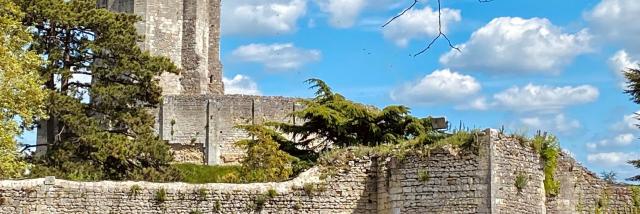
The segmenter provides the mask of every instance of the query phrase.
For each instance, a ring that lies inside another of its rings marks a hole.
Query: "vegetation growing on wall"
[[[518,192],[520,192],[525,188],[528,183],[528,178],[526,174],[522,172],[518,172],[515,179],[515,187],[517,188]]]
[[[631,191],[632,195],[631,200],[632,198],[633,207],[637,209],[640,208],[640,186],[633,186],[629,187]]]
[[[532,147],[540,156],[543,161],[544,165],[543,169],[544,175],[544,185],[546,196],[553,197],[557,195],[559,190],[559,181],[555,180],[555,174],[557,166],[557,158],[560,152],[560,149],[556,137],[552,135],[546,135],[537,134],[531,142]]]

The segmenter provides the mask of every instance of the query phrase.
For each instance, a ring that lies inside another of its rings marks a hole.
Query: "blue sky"
[[[221,52],[227,93],[307,97],[313,94],[302,81],[312,77],[323,79],[337,91],[356,101],[379,106],[398,104],[409,106],[417,116],[446,116],[454,125],[461,121],[469,127],[505,127],[508,132],[531,132],[539,129],[550,131],[559,137],[562,147],[595,172],[614,170],[622,179],[640,172],[625,163],[628,159],[640,159],[640,151],[637,145],[640,137],[633,114],[638,108],[623,91],[622,67],[636,67],[640,57],[640,42],[633,37],[640,34],[640,24],[632,24],[640,19],[640,4],[634,0],[545,0],[527,1],[495,0],[489,3],[480,3],[476,0],[442,0],[444,31],[460,52],[450,49],[444,39],[438,40],[430,50],[416,57],[411,56],[424,48],[437,34],[437,7],[435,0],[422,0],[408,13],[384,28],[379,27],[414,1],[407,0],[222,0],[222,31]],[[35,142],[33,132],[25,135],[24,142]]]
[[[444,30],[454,45],[461,48],[461,52],[452,51],[444,40],[438,40],[432,49],[416,57],[411,56],[426,46],[437,33],[436,1],[422,1],[408,14],[384,28],[379,27],[413,1],[383,0],[267,0],[261,1],[239,0],[223,1],[223,22],[221,52],[228,92],[307,97],[312,95],[302,81],[312,77],[322,78],[337,91],[356,101],[381,106],[400,104],[409,106],[417,116],[445,116],[456,125],[460,121],[471,127],[504,127],[511,132],[547,130],[558,135],[563,148],[571,153],[582,163],[594,171],[615,170],[621,178],[640,173],[625,163],[629,159],[640,158],[640,152],[637,145],[640,134],[634,126],[636,122],[632,115],[638,108],[623,91],[621,68],[635,67],[640,56],[640,42],[631,38],[640,32],[640,25],[631,25],[636,20],[640,20],[640,4],[631,0],[562,0],[515,1],[499,0],[482,4],[475,0],[442,0]]]

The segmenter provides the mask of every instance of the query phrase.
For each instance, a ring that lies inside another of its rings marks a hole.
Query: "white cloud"
[[[635,24],[640,18],[640,5],[637,0],[602,0],[599,4],[585,14],[585,18],[590,24],[598,36],[610,41],[614,41],[636,53],[640,50],[640,43],[637,38],[637,35],[640,34],[640,25]]]
[[[434,104],[446,102],[458,102],[475,94],[480,91],[481,87],[480,83],[473,77],[455,72],[448,69],[437,70],[432,73],[425,76],[416,82],[408,83],[401,87],[391,92],[391,97],[393,100],[410,103],[425,104]]]
[[[627,161],[640,158],[638,153],[629,152],[631,153],[617,152],[605,152],[601,153],[595,153],[587,155],[587,159],[590,163],[606,167],[622,166],[627,164]]]
[[[225,86],[225,94],[235,94],[256,95],[262,95],[258,88],[257,83],[247,76],[241,75],[238,74],[231,79],[223,77],[223,82]]]
[[[330,25],[337,28],[348,28],[354,25],[357,18],[360,13],[364,8],[366,4],[366,0],[316,0],[316,2],[320,7],[322,11],[327,13],[330,15],[329,20]]]
[[[624,75],[628,69],[640,69],[639,65],[640,61],[631,58],[628,53],[624,50],[620,50],[613,55],[609,60],[609,63],[612,70],[616,75],[620,82],[620,87],[624,89],[626,88],[626,80]]]
[[[295,31],[298,19],[305,15],[306,11],[306,0],[233,0],[222,3],[222,13],[221,18],[222,30],[222,34],[227,35],[246,35],[250,36],[263,35],[273,35],[283,33],[289,33]]]
[[[627,132],[638,131],[637,123],[638,124],[640,124],[640,122],[638,119],[638,115],[636,114],[640,114],[640,111],[636,111],[636,112],[626,115],[623,116],[621,120],[615,123],[611,126],[612,131],[619,132]]]
[[[616,136],[611,139],[604,139],[594,143],[588,143],[586,147],[592,150],[595,150],[599,148],[606,148],[614,146],[617,147],[622,147],[630,145],[636,138],[634,134],[630,133],[623,133]]]
[[[428,37],[438,36],[439,32],[438,17],[438,11],[429,7],[425,7],[422,9],[413,9],[408,11],[402,16],[398,18],[384,28],[383,33],[384,37],[393,41],[399,46],[404,47],[413,39],[424,39]],[[442,31],[446,33],[451,23],[458,22],[461,20],[460,10],[455,10],[447,8],[442,8]]]
[[[274,44],[251,44],[239,47],[232,52],[232,56],[237,59],[242,61],[260,63],[264,65],[267,69],[274,70],[293,70],[301,68],[305,64],[321,60],[321,52],[318,50],[308,50],[297,48],[291,43],[276,43]]]
[[[543,18],[537,18],[525,19],[517,17],[502,17],[494,19],[489,23],[472,34],[470,40],[458,46],[463,51],[452,50],[439,58],[441,63],[450,67],[459,69],[476,70],[500,73],[515,73],[520,72],[557,74],[578,55],[590,51],[589,44],[590,36],[586,29],[574,34],[565,33],[561,28],[554,25],[548,20]]]
[[[491,106],[492,108],[492,104],[487,101],[486,97],[478,97],[474,99],[472,99],[466,103],[459,104],[453,108],[460,110],[488,110]]]
[[[569,133],[581,127],[580,121],[573,119],[568,118],[563,114],[558,114],[552,117],[537,116],[521,118],[520,122],[527,128],[530,130],[541,130],[556,131],[560,133]]]
[[[590,85],[555,87],[543,85],[537,85],[529,84],[524,87],[513,87],[494,95],[493,97],[495,101],[491,105],[496,105],[510,110],[523,112],[528,111],[558,111],[568,106],[582,104],[594,101],[598,98],[599,94],[598,89]]]

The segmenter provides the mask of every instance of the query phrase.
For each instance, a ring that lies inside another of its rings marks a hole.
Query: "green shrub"
[[[425,169],[421,170],[419,170],[418,173],[418,180],[421,182],[428,182],[430,178],[429,172]]]
[[[559,181],[555,181],[555,174],[557,166],[557,158],[560,152],[560,149],[556,137],[551,135],[536,135],[532,141],[531,145],[534,150],[539,153],[544,163],[543,172],[544,170],[544,185],[545,191],[547,196],[552,197],[557,196],[559,189]]]
[[[305,185],[304,183],[303,189],[306,194],[306,195],[311,196],[315,190],[315,185],[312,183],[306,183]]]
[[[199,188],[197,192],[198,200],[203,201],[205,201],[207,198],[208,190],[204,188]]]
[[[267,200],[265,196],[261,195],[257,195],[254,201],[255,205],[255,210],[262,210],[262,209],[266,203]]]
[[[203,214],[201,211],[197,210],[193,210],[188,213],[190,214]]]
[[[140,186],[136,184],[137,185],[133,185],[130,187],[129,196],[136,197],[140,194],[141,190],[141,187]]]
[[[297,202],[297,203],[293,205],[293,209],[297,211],[298,211],[303,208],[302,207],[302,206],[300,202]]]
[[[640,208],[640,187],[638,186],[633,186],[629,188],[631,188],[632,198],[633,206],[637,208]]]
[[[272,199],[276,197],[277,197],[278,194],[276,190],[274,189],[269,189],[267,192],[267,196]]]
[[[524,173],[520,172],[521,173],[518,173],[515,179],[515,185],[519,193],[520,192],[526,187],[526,186],[528,182],[528,178]]]
[[[221,166],[201,165],[186,163],[184,164],[174,164],[173,166],[178,169],[178,170],[181,175],[183,182],[195,184],[212,183],[235,183],[240,181],[240,179],[235,180],[231,181],[230,180],[225,180],[224,177],[234,173],[240,173],[240,166]]]
[[[167,194],[166,189],[162,188],[161,188],[157,191],[156,191],[154,199],[159,203],[163,203],[165,202],[167,198]]]
[[[214,207],[215,210],[213,211],[217,212],[221,211],[221,204],[219,200],[216,200]]]

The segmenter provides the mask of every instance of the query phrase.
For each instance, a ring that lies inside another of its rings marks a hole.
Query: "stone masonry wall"
[[[371,160],[364,159],[353,162],[348,173],[339,174],[324,181],[319,180],[317,168],[309,170],[294,180],[280,183],[242,184],[208,184],[198,185],[179,183],[115,182],[73,182],[48,178],[19,181],[0,181],[0,213],[4,214],[95,213],[189,213],[197,211],[201,213],[375,213],[375,198],[368,199],[369,192],[375,191],[366,188],[370,178],[376,172],[371,169]],[[164,201],[158,200],[158,191],[166,191]],[[269,190],[275,190],[278,194],[271,199],[267,194]],[[132,193],[135,185],[139,187],[137,194]],[[309,191],[305,190],[305,186],[313,186],[313,190]],[[265,203],[261,203],[259,198],[263,198]]]
[[[611,184],[600,179],[592,172],[588,170],[575,161],[572,157],[563,152],[560,157],[557,172],[555,176],[560,183],[560,190],[558,196],[547,199],[547,213],[553,214],[556,213],[596,213],[596,208],[600,207],[600,213],[640,213],[640,209],[634,206],[630,186],[617,184]]]
[[[183,162],[217,164],[225,164],[236,163],[243,156],[244,152],[233,145],[236,141],[249,137],[246,133],[234,127],[238,125],[259,124],[269,121],[276,121],[293,123],[294,119],[287,115],[295,110],[295,98],[236,95],[177,95],[175,96],[165,96],[162,105],[153,112],[157,119],[156,128],[161,138],[170,144],[175,153],[176,161]],[[193,152],[201,151],[199,155]]]
[[[493,204],[493,213],[503,213],[507,214],[512,213],[544,213],[545,209],[545,204],[544,202],[545,194],[543,182],[544,178],[543,170],[543,165],[539,158],[539,154],[532,149],[526,142],[521,142],[517,139],[503,136],[493,131],[491,145],[491,169]],[[526,180],[524,187],[520,190],[516,187],[516,180],[519,175],[523,176]]]
[[[98,6],[119,12],[132,13],[141,17],[142,21],[137,24],[138,33],[144,35],[146,39],[139,45],[145,50],[149,51],[153,54],[167,57],[182,70],[179,75],[164,72],[160,77],[160,85],[163,90],[163,95],[194,94],[214,94],[219,95],[223,94],[222,67],[219,54],[220,34],[220,0],[98,0]]]
[[[442,149],[436,150],[422,156],[411,156],[404,160],[392,159],[386,165],[389,171],[378,170],[384,174],[378,176],[378,213],[490,213],[490,195],[489,188],[490,184],[488,154],[488,143],[482,143],[478,151],[461,151]],[[488,136],[484,136],[479,138],[479,142],[488,142]]]
[[[196,185],[180,183],[116,182],[74,182],[51,179],[38,179],[18,181],[0,181],[0,214],[9,213],[187,213],[194,211],[205,213],[305,213],[565,213],[596,213],[596,208],[605,213],[639,213],[633,202],[630,187],[618,184],[610,184],[599,179],[566,154],[559,156],[556,178],[560,183],[559,196],[547,198],[544,191],[542,165],[536,153],[516,139],[503,136],[495,130],[488,130],[476,136],[477,150],[458,150],[451,148],[437,149],[425,154],[416,154],[400,159],[393,157],[366,157],[350,161],[347,167],[321,181],[321,168],[314,168],[288,182],[253,184],[208,184]],[[521,191],[516,188],[515,181],[518,174],[526,175],[528,182]],[[162,189],[167,190],[164,202],[158,201],[156,195]],[[279,194],[272,199],[265,195],[269,189],[273,189]],[[233,114],[237,110],[229,108],[225,110],[215,110],[225,114]],[[134,184],[141,188],[138,194],[131,194]],[[287,105],[275,104],[261,110]],[[237,102],[247,101],[235,96]]]

